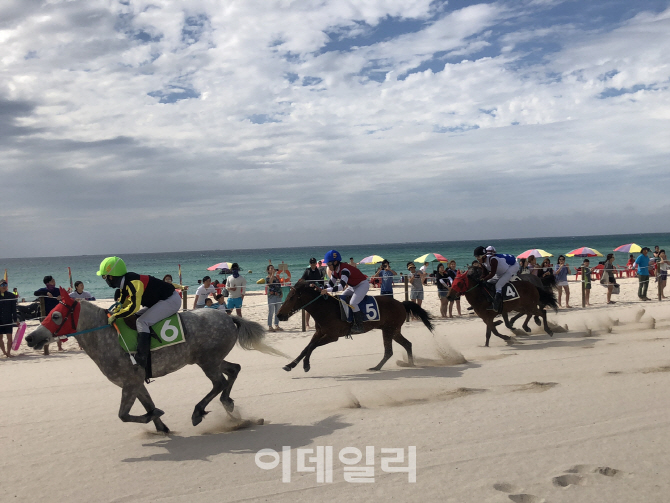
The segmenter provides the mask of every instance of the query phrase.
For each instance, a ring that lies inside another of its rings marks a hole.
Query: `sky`
[[[402,242],[653,232],[670,230],[670,0],[502,0],[498,1],[364,0],[192,0],[184,1],[84,0],[2,0],[0,8],[0,257],[44,256]]]

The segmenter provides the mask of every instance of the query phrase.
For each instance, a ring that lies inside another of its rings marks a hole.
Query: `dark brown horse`
[[[310,356],[315,348],[336,341],[341,337],[350,335],[351,325],[340,318],[340,300],[332,296],[322,296],[320,290],[300,280],[291,289],[285,301],[277,315],[279,320],[286,321],[292,315],[303,308],[311,315],[315,322],[316,330],[310,342],[294,361],[283,367],[285,371],[291,371],[304,358],[303,366],[306,373],[310,370]],[[400,302],[389,296],[376,296],[379,310],[379,321],[367,321],[363,324],[365,332],[375,329],[382,329],[384,348],[384,356],[378,365],[367,370],[379,371],[392,355],[392,341],[399,343],[407,352],[409,365],[413,365],[412,344],[401,333],[401,329],[408,313],[420,318],[423,323],[429,330],[433,331],[432,316],[416,304],[408,301]]]
[[[513,339],[498,332],[496,326],[501,322],[493,322],[498,313],[490,309],[491,304],[489,295],[486,291],[484,286],[480,285],[479,278],[481,273],[479,268],[471,268],[465,273],[459,273],[454,281],[447,298],[451,298],[457,294],[464,295],[478,316],[484,321],[487,326],[485,346],[489,346],[490,337],[492,332],[509,344],[513,343]],[[519,299],[503,302],[502,314],[505,318],[508,312],[516,312],[527,316],[522,328],[527,332],[531,332],[528,323],[531,316],[540,316],[543,320],[545,332],[552,337],[553,333],[547,323],[545,306],[549,306],[556,311],[558,306],[553,292],[539,288],[526,281],[518,281],[514,283],[519,295]]]

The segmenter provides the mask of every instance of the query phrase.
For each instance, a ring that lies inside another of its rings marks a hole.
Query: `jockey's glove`
[[[108,319],[108,325],[112,326],[116,319],[116,317],[115,315],[111,315]]]

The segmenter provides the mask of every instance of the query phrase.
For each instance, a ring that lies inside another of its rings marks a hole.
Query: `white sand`
[[[377,331],[316,349],[307,375],[300,366],[289,374],[282,370],[285,360],[236,348],[229,357],[243,366],[232,395],[244,419],[264,418],[265,424],[234,430],[235,424],[215,399],[208,408],[211,412],[197,428],[189,423],[193,407],[211,388],[200,368],[192,366],[153,382],[148,388],[174,434],[167,437],[153,432],[153,425],[122,423],[117,417],[121,391],[105,379],[92,361],[69,341],[64,352],[45,357],[23,346],[15,359],[0,358],[1,501],[115,501],[300,501],[599,502],[665,502],[670,500],[670,400],[670,303],[636,301],[637,280],[625,280],[616,306],[604,306],[604,289],[594,283],[593,301],[599,308],[564,310],[550,316],[551,321],[570,329],[551,338],[533,326],[533,336],[518,338],[523,344],[511,346],[492,336],[490,349],[484,347],[484,324],[473,316],[438,322],[434,337],[418,321],[407,325],[403,332],[412,343],[420,367],[405,368],[395,363],[405,355],[400,345],[381,373],[365,371],[382,357],[381,333]],[[375,483],[347,484],[337,452],[346,447],[375,446]],[[317,483],[315,473],[297,473],[295,448],[334,447],[333,483]],[[381,472],[380,448],[417,446],[417,483],[408,483],[406,474]],[[280,451],[284,445],[292,446],[292,482],[282,483],[281,467],[266,472],[255,465],[255,452],[266,447]],[[268,335],[268,340],[284,352],[296,357],[309,338],[298,330],[299,315],[285,325],[289,330]],[[428,287],[426,307],[439,314],[434,287]],[[248,316],[264,322],[266,312],[263,306],[247,310]],[[461,352],[469,363],[452,366],[444,362]],[[248,297],[248,305],[264,303],[264,297]],[[577,291],[572,305],[580,305]],[[144,413],[137,404],[134,413]]]

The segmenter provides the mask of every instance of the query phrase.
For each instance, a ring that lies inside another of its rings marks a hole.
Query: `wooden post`
[[[582,304],[582,308],[586,308],[586,301],[585,297],[586,291],[586,280],[585,269],[584,264],[582,264],[581,269],[582,281],[581,286]]]
[[[45,298],[40,296],[39,301],[40,307],[41,319],[45,319],[46,315]],[[44,355],[49,355],[49,345],[45,344],[43,351]]]
[[[182,297],[183,311],[187,311],[188,307],[187,308],[188,295],[187,290],[182,290]]]
[[[408,276],[406,275],[405,274],[404,279],[405,297],[405,301],[409,301],[409,285]],[[410,322],[410,315],[408,312],[406,315],[406,322]]]
[[[305,332],[306,330],[306,315],[305,317],[306,311],[304,310],[305,309],[301,310],[302,316],[302,331]]]
[[[658,300],[661,301],[662,299],[662,293],[660,275],[660,263],[659,265],[657,261],[655,269],[655,274],[657,282],[658,290]]]

